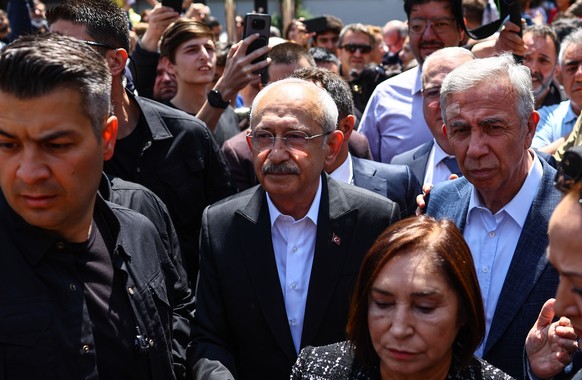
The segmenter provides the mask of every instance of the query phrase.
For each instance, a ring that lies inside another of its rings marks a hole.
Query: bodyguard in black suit
[[[270,84],[254,100],[249,143],[252,147],[255,169],[260,185],[207,208],[203,215],[201,237],[200,273],[197,291],[197,308],[189,357],[191,365],[203,358],[223,363],[237,379],[288,379],[299,349],[308,345],[321,345],[344,340],[349,302],[362,257],[381,231],[391,223],[399,219],[399,207],[390,200],[354,186],[338,183],[323,173],[324,166],[335,159],[343,140],[343,134],[336,129],[337,109],[328,94],[312,83],[297,79],[287,79]],[[306,269],[296,274],[294,264]],[[299,234],[292,235],[289,231],[299,227]],[[304,310],[298,315],[296,309]]]

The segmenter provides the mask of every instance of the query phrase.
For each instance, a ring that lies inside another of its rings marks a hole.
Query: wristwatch
[[[225,109],[230,105],[230,101],[225,101],[219,91],[215,89],[214,89],[209,92],[208,92],[207,96],[208,102],[212,107],[217,108]]]

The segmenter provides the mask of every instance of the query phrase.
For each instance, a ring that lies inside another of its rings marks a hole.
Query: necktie
[[[442,160],[442,161],[448,168],[451,172],[452,174],[456,174],[461,178],[462,174],[459,168],[457,161],[455,157],[447,157]]]

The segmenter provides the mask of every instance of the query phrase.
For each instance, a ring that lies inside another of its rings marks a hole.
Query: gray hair
[[[340,32],[338,40],[338,46],[342,46],[345,35],[350,31],[355,34],[360,33],[367,35],[369,39],[370,45],[373,46],[375,42],[374,37],[370,32],[367,26],[361,23],[353,23],[344,26]]]
[[[580,29],[574,32],[573,32],[565,37],[562,42],[560,47],[559,58],[559,64],[561,67],[564,63],[565,53],[568,48],[572,45],[578,45],[582,44],[582,29]]]
[[[313,114],[315,122],[322,127],[325,133],[332,132],[336,129],[338,118],[338,109],[333,99],[326,91],[309,81],[296,78],[286,78],[269,84],[264,89],[259,92],[253,101],[251,108],[250,123],[252,129],[254,129],[256,122],[256,113],[257,107],[263,97],[273,89],[279,87],[286,87],[290,85],[299,85],[304,87],[309,91],[317,95],[314,103],[318,104],[318,109],[314,110]]]
[[[465,48],[459,47],[446,47],[436,51],[428,56],[424,62],[422,66],[426,69],[422,71],[422,81],[423,85],[428,79],[427,76],[428,76],[426,68],[433,64],[433,62],[454,62],[459,60],[464,57],[469,58],[472,60],[476,58],[474,54],[469,50]]]
[[[516,110],[522,122],[522,126],[526,125],[532,112],[534,111],[534,98],[532,90],[531,76],[529,68],[516,62],[511,54],[507,53],[499,56],[472,60],[465,63],[455,69],[446,76],[441,86],[441,95],[440,97],[443,122],[447,125],[446,112],[446,101],[448,96],[454,93],[462,92],[481,85],[486,85],[493,89],[501,89],[505,83],[509,83],[513,95],[517,103]]]

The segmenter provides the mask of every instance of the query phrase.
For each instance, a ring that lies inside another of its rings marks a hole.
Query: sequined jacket
[[[302,350],[292,370],[291,380],[380,380],[379,368],[366,369],[355,360],[353,351],[349,342],[342,342],[320,347],[307,347]],[[509,380],[513,378],[482,360],[474,357],[469,365],[461,369],[452,366],[446,380]]]

